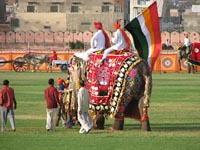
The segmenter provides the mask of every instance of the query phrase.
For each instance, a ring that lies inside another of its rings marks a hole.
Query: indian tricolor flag
[[[139,56],[146,60],[148,63],[152,71],[156,60],[160,53],[161,47],[161,41],[160,26],[158,17],[157,4],[155,0],[148,8],[147,8],[140,14],[125,26],[125,29],[129,31],[133,38],[135,46],[138,52]]]

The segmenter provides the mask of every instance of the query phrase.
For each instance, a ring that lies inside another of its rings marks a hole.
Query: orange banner
[[[11,72],[12,68],[12,60],[11,62],[12,58],[11,60],[11,55],[9,54],[0,54],[0,70],[10,70]],[[5,64],[6,61],[11,61],[6,63]]]

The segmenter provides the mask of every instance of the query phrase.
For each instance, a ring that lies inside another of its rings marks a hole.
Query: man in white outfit
[[[190,41],[187,33],[185,35],[184,41],[184,45],[186,48],[186,50],[188,50],[190,45]]]
[[[182,45],[179,49],[180,51],[180,58],[182,59],[184,55],[187,55],[189,58],[191,50],[190,47],[191,45],[190,40],[188,36],[188,33],[185,33],[184,36],[185,36],[184,41],[183,47]]]
[[[114,36],[111,40],[114,45],[109,48],[107,48],[104,52],[102,59],[102,63],[101,61],[102,64],[106,58],[108,54],[115,50],[126,50],[130,49],[131,42],[127,35],[126,34],[120,27],[120,24],[118,19],[113,25],[116,30],[116,33],[115,31]]]
[[[84,53],[75,53],[74,55],[77,57],[81,58],[85,61],[88,61],[89,59],[89,55],[94,52],[101,50],[103,50],[108,47],[110,47],[109,40],[109,38],[107,34],[103,29],[102,24],[101,22],[94,22],[94,26],[97,31],[93,36],[91,39],[91,48],[89,49]]]
[[[81,86],[78,93],[78,121],[80,122],[81,126],[80,131],[79,129],[79,133],[88,133],[93,127],[93,122],[88,112],[89,106],[89,100],[90,98],[88,90],[84,87],[84,82],[82,79],[80,82],[80,86]]]

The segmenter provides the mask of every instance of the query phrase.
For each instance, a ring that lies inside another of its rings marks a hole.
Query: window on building
[[[103,6],[102,7],[102,12],[109,12],[109,6],[105,5]]]
[[[90,25],[92,24],[89,22],[81,22],[81,25],[87,25],[85,26]]]
[[[31,5],[27,6],[27,12],[35,12],[35,6]]]
[[[51,29],[51,26],[44,26],[44,29]]]
[[[149,4],[150,0],[138,0],[138,4],[141,5],[145,5]]]
[[[59,8],[58,5],[54,5],[50,6],[50,12],[59,12]]]
[[[71,12],[78,12],[79,7],[74,5],[72,6],[71,7]]]
[[[137,8],[135,12],[136,12],[136,13],[138,16],[141,12],[142,14],[142,11],[146,8]]]
[[[120,5],[116,5],[114,9],[115,12],[122,12],[122,6]]]

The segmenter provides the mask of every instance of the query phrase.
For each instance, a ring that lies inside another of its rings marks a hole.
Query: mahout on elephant
[[[106,62],[99,66],[103,54],[91,54],[89,62],[85,62],[81,59],[74,56],[71,60],[71,65],[69,69],[74,79],[77,79],[72,83],[78,83],[78,79],[84,79],[86,82],[86,86],[90,93],[90,113],[94,121],[95,127],[98,129],[104,129],[105,117],[107,115],[114,117],[114,122],[110,129],[111,130],[123,130],[124,124],[124,119],[127,117],[133,118],[139,120],[141,124],[141,129],[147,131],[151,131],[148,114],[148,110],[152,87],[152,78],[150,69],[146,61],[145,61],[133,53],[126,52],[118,55],[114,54],[108,55]],[[76,93],[78,88],[74,90]]]
[[[188,47],[190,48],[186,48],[186,46],[179,46],[178,49],[178,62],[179,70],[182,70],[181,65],[181,60],[184,59],[186,60],[188,65],[187,68],[187,72],[190,73],[195,73],[195,67],[194,67],[195,65],[199,66],[200,64],[200,44],[199,42],[195,42],[193,43]]]

